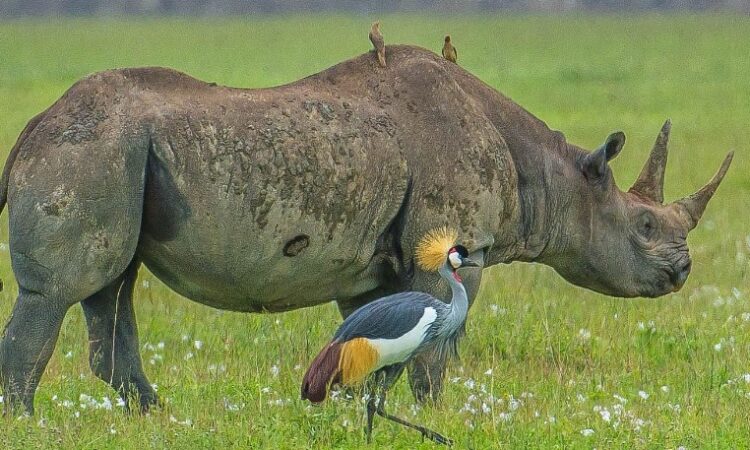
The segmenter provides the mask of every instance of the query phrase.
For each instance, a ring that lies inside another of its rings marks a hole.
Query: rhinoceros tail
[[[39,114],[29,121],[11,150],[6,161],[0,181],[0,213],[2,213],[7,201],[10,173],[11,171],[20,149],[28,136],[43,118],[46,112],[47,111]]]

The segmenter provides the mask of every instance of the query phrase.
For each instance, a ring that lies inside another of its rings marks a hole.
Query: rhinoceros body
[[[23,403],[31,410],[35,390],[68,307],[81,302],[89,325],[92,369],[124,395],[138,394],[144,408],[157,400],[141,368],[132,303],[132,290],[140,263],[182,295],[213,307],[243,311],[283,311],[336,300],[344,314],[381,295],[412,288],[443,296],[447,289],[436,275],[415,269],[412,253],[416,242],[427,230],[444,225],[455,227],[474,258],[488,265],[517,260],[546,262],[575,283],[615,295],[661,295],[684,283],[687,247],[670,250],[669,256],[644,254],[624,240],[609,244],[594,226],[591,211],[601,211],[608,228],[612,202],[591,191],[592,178],[631,204],[664,221],[662,232],[671,236],[698,221],[684,207],[667,209],[641,192],[621,193],[608,176],[606,161],[620,150],[623,139],[612,139],[599,151],[590,155],[564,141],[564,137],[456,65],[416,47],[391,46],[386,69],[379,67],[373,54],[365,54],[298,82],[271,89],[236,89],[205,83],[173,70],[157,68],[111,70],[79,81],[59,100],[27,125],[7,162],[0,193],[9,206],[11,259],[21,292],[0,348],[0,376],[9,404]],[[416,392],[438,391],[442,361],[426,361],[413,370]],[[465,283],[471,297],[476,294],[482,270],[465,273]],[[658,270],[627,268],[658,257]],[[607,265],[626,268],[608,275]]]

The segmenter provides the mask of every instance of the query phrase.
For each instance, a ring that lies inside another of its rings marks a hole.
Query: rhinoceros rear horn
[[[689,196],[674,202],[682,207],[689,217],[689,229],[692,230],[696,226],[702,215],[708,203],[714,194],[719,185],[723,179],[732,161],[734,152],[732,151],[727,154],[720,168],[710,181],[697,192]]]
[[[649,158],[645,164],[638,178],[629,191],[644,198],[652,200],[660,204],[663,202],[663,194],[664,176],[668,153],[667,147],[671,126],[671,122],[668,118],[664,124],[655,142],[650,154]]]

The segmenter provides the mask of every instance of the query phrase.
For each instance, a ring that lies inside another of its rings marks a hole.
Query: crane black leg
[[[436,432],[422,426],[414,424],[385,412],[384,408],[385,398],[385,392],[383,391],[380,396],[376,411],[378,415],[399,424],[419,431],[423,436],[439,444],[451,446],[453,445],[452,439],[446,437]],[[369,417],[369,408],[368,410],[368,419]]]
[[[366,440],[368,444],[371,443],[371,438],[373,423],[374,416],[376,412],[376,397],[372,395],[368,398],[366,405],[367,419],[367,423],[365,432],[366,436]]]

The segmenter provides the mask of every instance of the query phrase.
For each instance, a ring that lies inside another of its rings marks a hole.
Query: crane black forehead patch
[[[457,245],[455,246],[449,250],[449,254],[454,252],[458,252],[461,257],[464,258],[468,257],[468,252],[467,248],[462,245]]]

